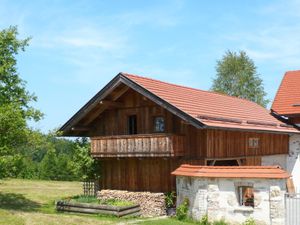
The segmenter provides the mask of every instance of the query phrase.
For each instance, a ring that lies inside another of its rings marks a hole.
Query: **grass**
[[[95,197],[91,196],[77,195],[73,197],[69,200],[73,202],[84,203],[90,203],[99,204],[99,200]]]
[[[181,222],[175,219],[166,218],[162,219],[126,218],[119,218],[107,216],[78,214],[74,213],[60,213],[56,212],[54,204],[56,200],[71,198],[71,196],[79,196],[82,192],[82,184],[78,182],[48,181],[14,179],[7,179],[3,180],[0,180],[0,225],[67,225],[71,224],[82,225],[117,224],[124,224],[128,223],[133,224],[159,224],[172,224],[177,225],[192,224],[188,222]],[[113,201],[108,203],[124,206],[121,204],[129,204],[125,202]],[[90,199],[86,201],[95,201]]]
[[[110,199],[106,200],[101,200],[100,203],[106,205],[117,206],[121,207],[126,206],[130,206],[135,205],[132,202],[120,200],[114,199]]]
[[[0,224],[11,225],[43,224],[48,225],[57,224],[61,225],[68,224],[84,225],[82,224],[115,224],[126,220],[116,218],[93,215],[57,213],[54,206],[55,201],[67,197],[81,194],[82,190],[82,186],[80,182],[45,181],[14,179],[7,179],[5,180],[0,180]]]
[[[114,206],[121,206],[119,207],[125,206],[129,206],[133,205],[133,203],[128,201],[118,200],[116,199],[100,200],[95,197],[91,196],[77,195],[71,198],[68,198],[65,200],[69,200],[73,202],[83,203],[87,203],[100,204]]]

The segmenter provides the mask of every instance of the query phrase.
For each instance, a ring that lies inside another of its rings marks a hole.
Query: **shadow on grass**
[[[0,193],[0,209],[12,210],[25,211],[34,211],[38,210],[41,206],[39,203],[32,201],[24,197],[25,196],[21,194],[9,193]]]

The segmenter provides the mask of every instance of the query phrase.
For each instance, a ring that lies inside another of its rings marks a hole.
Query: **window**
[[[133,134],[137,134],[137,116],[135,115],[132,115],[128,116],[128,134],[132,135]]]
[[[238,186],[237,190],[238,194],[238,199],[240,207],[241,206],[249,206],[254,207],[254,197],[253,186]]]
[[[259,146],[259,138],[249,138],[248,143],[249,148],[258,148]]]
[[[164,132],[165,130],[165,122],[163,117],[155,117],[154,120],[154,132]]]

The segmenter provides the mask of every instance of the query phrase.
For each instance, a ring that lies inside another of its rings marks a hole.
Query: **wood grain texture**
[[[198,165],[204,165],[204,160],[194,160],[180,159],[162,158],[123,158],[118,160],[116,159],[101,159],[102,171],[101,188],[106,189],[115,189],[119,190],[140,191],[163,192],[176,190],[175,181],[175,176],[171,176],[171,172],[178,168],[182,164],[186,163]]]
[[[287,154],[288,152],[289,136],[285,134],[263,133],[253,132],[234,131],[218,130],[207,130],[207,152],[206,157],[211,158],[224,158],[250,156],[258,156],[278,154]],[[249,138],[259,138],[259,146],[256,148],[249,148]]]

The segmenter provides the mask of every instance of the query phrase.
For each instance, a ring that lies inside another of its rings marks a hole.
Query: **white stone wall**
[[[292,176],[296,192],[300,193],[300,135],[298,134],[294,134],[289,136],[289,153],[288,155],[284,154],[276,155],[263,156],[262,159],[261,165],[264,166],[277,165],[281,166],[284,170],[288,171]]]
[[[210,221],[224,219],[229,222],[241,224],[250,216],[252,217],[261,224],[280,224],[284,225],[284,202],[285,184],[285,180],[259,179],[217,179],[197,178],[177,177],[177,206],[181,204],[185,198],[188,198],[190,203],[189,214],[194,220],[200,220],[202,216],[207,214]],[[250,207],[239,206],[237,192],[237,186],[250,184],[254,186],[255,208]]]
[[[293,134],[295,135],[291,135],[289,139],[289,154],[287,157],[287,167],[286,169],[292,176],[295,187],[296,192],[300,193],[300,161],[299,157],[300,153],[300,135],[298,134]]]

